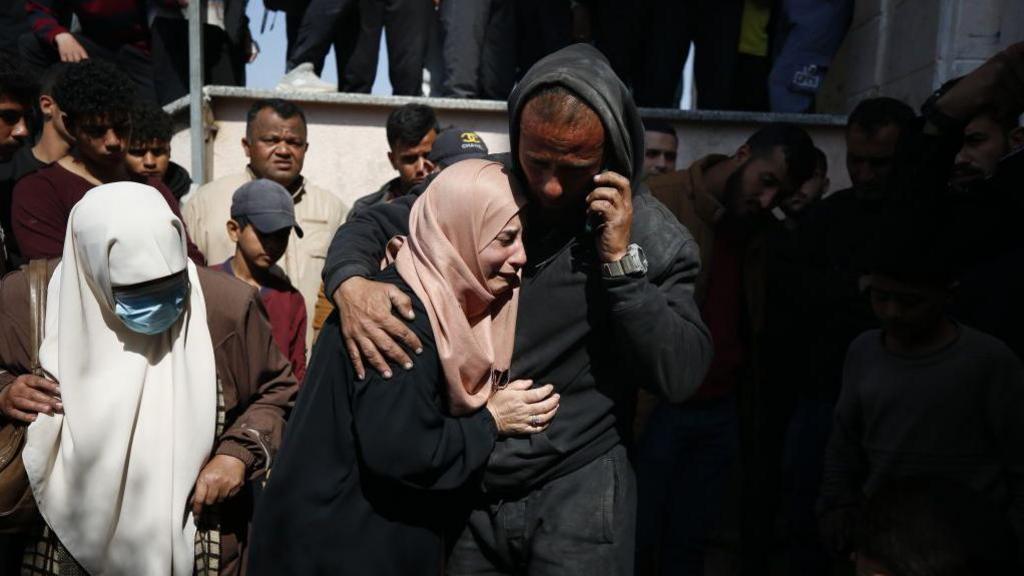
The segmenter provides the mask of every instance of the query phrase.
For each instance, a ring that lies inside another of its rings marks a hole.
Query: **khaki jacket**
[[[700,247],[701,270],[695,284],[695,299],[699,307],[703,306],[707,293],[708,278],[713,266],[712,258],[715,235],[715,226],[725,213],[724,207],[706,188],[704,181],[704,172],[713,165],[728,158],[722,155],[710,155],[698,160],[685,170],[650,177],[647,182],[652,194],[668,208],[692,234]],[[756,338],[763,330],[765,311],[765,272],[767,257],[764,234],[755,234],[748,240],[743,257],[743,292],[752,336]]]
[[[278,264],[294,287],[302,294],[307,310],[307,353],[313,343],[315,310],[322,283],[321,276],[329,246],[336,230],[344,221],[348,208],[337,196],[306,181],[293,195],[297,220],[305,235],[301,239],[292,231],[287,250]],[[229,219],[233,194],[239,187],[256,178],[250,169],[244,172],[223,177],[202,186],[183,201],[182,212],[184,222],[193,240],[206,257],[209,266],[216,266],[234,255],[236,247],[227,235],[226,224]]]
[[[250,479],[259,478],[266,472],[281,443],[286,419],[293,405],[298,387],[289,363],[274,343],[270,326],[256,289],[220,272],[199,268],[199,279],[206,302],[207,320],[214,349],[216,371],[223,393],[225,416],[224,433],[216,440],[213,453],[233,456],[245,462]],[[12,273],[0,280],[0,367],[9,373],[0,378],[0,388],[10,383],[14,375],[27,373],[29,369],[30,326],[29,285],[27,272],[23,269]],[[242,572],[246,536],[252,511],[251,490],[245,490],[221,505],[220,521],[222,526],[221,545],[222,574],[237,574]],[[48,267],[51,275],[59,260],[51,260]]]

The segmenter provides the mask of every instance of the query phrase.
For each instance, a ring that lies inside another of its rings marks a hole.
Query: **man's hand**
[[[387,359],[395,362],[407,369],[411,369],[414,364],[401,345],[418,353],[422,353],[422,344],[418,337],[400,320],[392,314],[392,307],[408,320],[414,319],[411,299],[394,285],[372,281],[359,277],[353,277],[342,283],[332,296],[339,311],[345,345],[359,379],[365,378],[364,359],[387,379],[392,375]]]
[[[57,413],[63,413],[63,405],[60,398],[60,390],[57,383],[31,374],[25,374],[18,377],[0,393],[0,412],[8,419],[25,423],[35,422],[39,413],[51,415]]]
[[[955,119],[967,122],[980,111],[991,106],[1000,114],[1018,114],[1024,110],[1024,42],[1012,45],[988,60],[949,89],[936,103],[936,107],[943,113]]]
[[[202,513],[204,506],[217,504],[238,493],[244,484],[245,480],[245,464],[236,457],[225,455],[216,455],[203,467],[196,481],[192,502],[193,515],[198,518]]]
[[[597,230],[597,248],[600,260],[604,263],[616,262],[626,256],[630,240],[632,217],[632,193],[630,181],[622,175],[609,171],[605,171],[593,177],[596,187],[586,198],[588,216],[595,214],[600,215],[601,223]]]
[[[89,55],[85,49],[71,33],[65,32],[59,34],[54,38],[61,61],[73,63],[82,61],[88,59]]]

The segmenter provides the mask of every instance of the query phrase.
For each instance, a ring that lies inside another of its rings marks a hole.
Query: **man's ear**
[[[392,151],[388,151],[387,154],[388,159],[394,169],[397,170],[398,168],[395,158],[394,154]]]
[[[44,94],[39,96],[39,107],[44,117],[48,118],[52,118],[54,106],[54,101],[52,97]]]
[[[232,242],[237,243],[239,239],[242,230],[241,229],[236,221],[232,219],[229,219],[226,224],[226,229],[229,237]]]
[[[1008,140],[1010,145],[1011,151],[1015,151],[1023,147],[1024,147],[1024,127],[1017,127],[1010,131]]]
[[[241,142],[246,157],[251,159],[251,154],[250,143],[247,137],[242,137]]]

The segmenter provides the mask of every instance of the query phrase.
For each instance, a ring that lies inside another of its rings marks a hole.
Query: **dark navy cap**
[[[476,132],[455,127],[451,127],[443,130],[436,138],[428,157],[430,161],[441,167],[445,167],[461,160],[472,158],[482,158],[489,153],[486,145]]]
[[[295,217],[293,199],[287,190],[276,182],[266,179],[257,179],[244,184],[236,190],[232,198],[231,215],[232,219],[244,218],[256,228],[260,233],[272,233],[287,228],[294,228],[298,237],[303,237],[303,232],[297,223]]]

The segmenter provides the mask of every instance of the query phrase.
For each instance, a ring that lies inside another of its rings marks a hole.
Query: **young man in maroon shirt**
[[[124,161],[131,132],[132,89],[129,80],[110,64],[95,59],[70,65],[54,88],[54,97],[60,103],[65,127],[76,142],[71,151],[56,162],[21,179],[14,188],[12,204],[12,228],[24,259],[62,257],[67,223],[72,207],[92,188],[101,184],[119,181],[139,181],[153,186],[164,196],[176,216],[181,217],[177,201],[168,188],[157,178],[141,179],[129,172]],[[189,239],[189,256],[198,263],[206,263],[202,255]]]
[[[306,350],[305,346],[307,317],[303,296],[289,283],[286,275],[275,265],[286,251],[292,227],[300,239],[304,233],[295,220],[294,204],[290,194],[282,185],[268,179],[257,179],[244,184],[232,195],[231,218],[227,223],[228,236],[236,245],[235,255],[219,265],[219,269],[259,289],[262,301],[267,311],[276,345],[290,361],[297,380],[302,384],[306,367]]]

